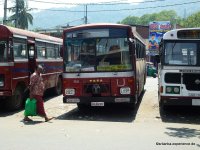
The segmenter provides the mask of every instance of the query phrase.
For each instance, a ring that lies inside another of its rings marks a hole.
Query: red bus
[[[145,42],[134,29],[134,28],[128,25],[112,24],[88,24],[90,25],[85,25],[74,27],[64,30],[63,35],[64,56],[63,57],[64,66],[63,77],[63,103],[77,103],[79,109],[83,108],[87,105],[94,106],[103,106],[107,103],[128,103],[133,108],[137,102],[138,98],[144,89],[144,85],[146,80]]]
[[[34,69],[37,64],[41,64],[44,68],[44,72],[42,75],[44,79],[46,89],[50,88],[54,88],[56,94],[62,94],[62,72],[63,68],[62,64],[62,59],[60,56],[60,48],[62,45],[62,39],[57,38],[32,32],[2,25],[0,25],[0,100],[4,100],[6,108],[11,110],[18,109],[23,106],[26,96],[25,92],[29,84],[30,78],[31,73],[34,72]]]

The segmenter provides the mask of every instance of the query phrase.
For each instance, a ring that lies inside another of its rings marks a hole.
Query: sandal
[[[47,122],[51,120],[55,118],[53,117],[49,118],[47,118],[46,117],[45,122]]]
[[[28,122],[33,121],[32,119],[28,118],[24,118],[23,121],[27,122],[28,120]]]

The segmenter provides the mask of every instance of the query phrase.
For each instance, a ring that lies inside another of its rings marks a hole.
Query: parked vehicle
[[[50,88],[54,88],[56,94],[62,93],[62,59],[60,56],[60,48],[62,44],[62,39],[57,38],[32,32],[2,25],[0,25],[0,100],[4,100],[6,108],[12,110],[21,108],[23,106],[25,98],[27,97],[26,90],[30,80],[30,76],[33,71],[34,73],[35,66],[40,63],[44,68],[43,78],[46,86],[46,89]]]
[[[151,62],[146,62],[147,74],[147,76],[150,76],[156,78],[157,76],[157,70],[153,63]]]
[[[108,103],[127,103],[133,108],[137,102],[139,97],[144,89],[144,85],[146,80],[145,42],[144,41],[131,26],[127,25],[113,24],[90,24],[69,28],[64,31],[64,53],[63,88],[64,88],[63,95],[63,103],[76,103],[81,110],[85,105],[96,106],[103,106]]]
[[[159,69],[158,73],[159,81],[158,91],[159,103],[162,108],[168,105],[183,105],[196,106],[200,106],[200,54],[199,50],[200,46],[200,28],[185,28],[183,29],[178,29],[170,31],[164,34],[161,44],[160,49],[160,58],[161,62],[159,65]]]

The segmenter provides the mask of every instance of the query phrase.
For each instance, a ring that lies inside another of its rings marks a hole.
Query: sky
[[[131,3],[135,5],[137,5],[136,1],[137,2],[145,1],[143,0],[55,0],[57,1],[53,0],[27,0],[28,2],[29,9],[30,8],[38,8],[38,10],[34,10],[34,12],[37,11],[39,11],[39,9],[57,8],[62,7],[73,7],[76,5],[68,5],[65,3],[72,3],[70,4],[82,3],[80,4],[87,3],[104,3],[108,2],[113,3]],[[4,9],[4,0],[0,0],[0,17],[3,17]],[[6,7],[12,7],[13,5],[13,1],[15,0],[7,0],[8,2],[8,6]],[[64,3],[66,4],[49,4],[49,2],[56,3],[54,2],[59,3]],[[43,2],[48,2],[46,3],[41,3]]]

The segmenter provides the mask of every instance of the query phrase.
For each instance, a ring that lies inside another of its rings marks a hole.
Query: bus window
[[[27,50],[25,42],[25,40],[16,39],[18,40],[14,40],[13,48],[14,54],[14,59],[27,59],[28,54],[27,56]]]
[[[6,49],[7,51],[7,46],[6,41],[0,41],[0,62],[8,60],[7,59],[7,52]]]
[[[120,71],[132,69],[131,68],[130,54],[128,48],[127,39],[125,38],[111,38],[109,39],[99,39],[97,45],[97,71],[112,71],[116,70]]]
[[[165,62],[166,64],[181,65],[196,65],[197,63],[197,44],[195,43],[174,43],[170,42],[165,44]]]
[[[46,50],[47,48],[46,55],[47,59],[57,58],[56,57],[54,46],[53,44],[48,44]]]
[[[57,58],[61,58],[61,54],[60,56],[61,52],[60,54],[61,49],[59,45],[55,45],[54,49],[55,53],[55,57]]]
[[[46,52],[45,47],[39,46],[37,46],[37,58],[46,58],[45,55],[46,57]]]
[[[29,49],[29,57],[32,58],[34,57],[34,46],[30,46]]]

